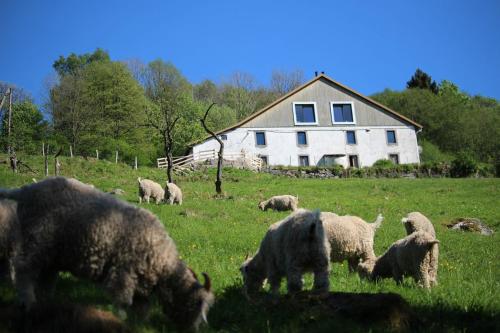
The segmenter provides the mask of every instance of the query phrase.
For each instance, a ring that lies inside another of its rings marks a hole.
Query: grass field
[[[421,211],[431,219],[441,242],[438,277],[439,285],[428,292],[419,288],[409,278],[400,286],[390,279],[376,284],[359,279],[357,275],[349,274],[346,265],[333,265],[330,290],[335,291],[358,292],[394,292],[403,296],[414,308],[423,321],[422,331],[500,331],[500,245],[498,233],[490,237],[447,230],[445,225],[456,217],[478,217],[496,231],[500,230],[500,179],[341,179],[322,180],[306,179],[292,179],[229,169],[224,171],[223,189],[226,195],[222,200],[214,196],[214,174],[213,170],[177,180],[184,193],[184,205],[178,206],[142,204],[158,216],[176,243],[183,259],[197,272],[207,271],[211,276],[217,300],[209,315],[210,326],[201,330],[208,332],[306,332],[385,330],[381,327],[363,325],[345,318],[318,316],[310,311],[300,311],[285,302],[276,307],[264,301],[251,305],[242,297],[239,267],[247,253],[254,253],[269,225],[285,217],[288,213],[262,212],[257,209],[257,202],[277,193],[299,195],[301,207],[359,216],[371,223],[380,211],[386,219],[375,236],[375,252],[380,255],[395,241],[406,236],[399,219],[411,211]],[[138,205],[136,178],[140,176],[164,183],[165,175],[163,171],[149,168],[134,170],[127,166],[103,161],[87,161],[75,158],[62,160],[64,174],[92,184],[105,191],[120,187],[126,191],[125,199]],[[57,289],[57,297],[79,303],[96,305],[101,308],[113,310],[110,300],[100,289],[85,281],[79,281],[67,274],[61,274]],[[127,323],[135,332],[158,332],[171,331],[171,327],[155,305],[148,319],[129,318]],[[31,178],[41,179],[40,174],[25,173],[14,175],[5,166],[0,165],[0,187],[12,187],[31,182]],[[3,283],[0,287],[1,302],[14,302],[14,291]],[[42,159],[27,158],[26,162],[33,168],[42,170]],[[309,275],[306,279],[306,288],[312,286]]]

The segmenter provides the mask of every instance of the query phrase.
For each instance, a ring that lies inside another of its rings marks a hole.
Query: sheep
[[[408,236],[415,231],[424,231],[430,234],[435,238],[436,236],[435,230],[430,220],[425,216],[419,212],[411,212],[404,218],[401,221],[405,227]],[[429,272],[431,280],[434,285],[437,285],[437,271],[434,270],[438,268],[438,253],[432,256],[434,262],[431,266],[431,271]],[[433,251],[439,251],[437,246],[433,248]]]
[[[165,193],[161,185],[151,180],[147,179],[141,179],[139,176],[137,180],[139,187],[139,203],[142,203],[142,200],[146,200],[149,204],[151,196],[155,201],[157,205],[164,200],[164,195]]]
[[[17,216],[17,205],[14,201],[8,200],[0,200],[0,276],[4,275],[3,273],[8,276],[13,284],[15,280],[14,258],[19,251],[21,239],[19,223]]]
[[[336,214],[328,212],[322,212],[321,217],[326,235],[331,247],[330,258],[331,262],[341,262],[348,260],[348,267],[350,272],[355,272],[357,266],[360,261],[364,261],[376,258],[373,247],[375,231],[379,228],[383,220],[383,216],[379,214],[374,223],[367,223],[359,217],[353,216],[339,216]]]
[[[298,197],[290,195],[281,195],[279,196],[274,196],[267,200],[261,201],[258,205],[259,209],[265,211],[268,209],[279,211],[285,211],[289,210],[296,211],[298,208]]]
[[[406,217],[402,218],[401,222],[402,222],[405,228],[408,235],[416,231],[424,231],[430,233],[433,237],[437,237],[433,226],[430,220],[425,216],[419,212],[410,212]]]
[[[75,276],[100,283],[111,295],[116,305],[121,308],[141,304],[147,305],[147,301],[153,294],[157,295],[166,315],[180,327],[197,327],[204,320],[214,298],[209,277],[204,273],[205,283],[201,284],[194,273],[179,257],[174,241],[169,237],[162,224],[152,213],[85,185],[74,179],[54,177],[13,190],[0,190],[0,198],[8,198],[17,201],[17,210],[23,242],[21,252],[15,262],[16,276],[16,286],[20,302],[28,309],[37,301],[35,285],[49,284],[55,280],[59,271],[67,271]]]
[[[166,199],[171,206],[175,203],[179,204],[177,205],[182,205],[183,197],[181,189],[175,184],[174,183],[170,183],[167,181],[165,189]]]
[[[320,292],[327,292],[329,288],[329,245],[326,240],[321,222],[319,218],[321,212],[317,211],[313,212],[300,209],[279,222],[272,224],[264,237],[256,254],[251,258],[246,259],[240,268],[244,284],[244,294],[248,297],[248,293],[254,293],[260,290],[265,279],[269,280],[272,296],[278,296],[282,278],[286,276],[288,293],[293,294],[302,290],[303,285],[302,276],[304,272],[314,272],[314,290]]]
[[[370,260],[359,264],[357,269],[360,277],[375,280],[381,278],[388,278],[392,277],[397,283],[401,283],[404,276],[411,276],[421,287],[428,288],[437,284],[436,276],[437,270],[437,258],[439,254],[438,246],[439,242],[435,237],[428,233],[423,231],[417,231],[393,243],[389,249],[381,256],[374,260]]]

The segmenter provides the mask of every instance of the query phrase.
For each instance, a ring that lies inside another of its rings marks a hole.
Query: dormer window
[[[331,108],[332,124],[355,124],[356,121],[355,116],[354,106],[353,102],[331,102]]]
[[[318,123],[316,107],[316,102],[294,102],[293,105],[294,121],[295,125],[317,125]]]

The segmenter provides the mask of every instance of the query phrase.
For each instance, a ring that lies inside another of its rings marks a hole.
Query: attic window
[[[318,123],[317,119],[316,104],[315,102],[294,102],[293,105],[294,121],[295,125],[317,125]]]
[[[226,134],[222,134],[218,137],[223,141],[226,141],[227,139],[227,135]]]
[[[355,124],[356,120],[355,119],[354,105],[353,102],[331,102],[331,108],[332,122],[335,124]]]

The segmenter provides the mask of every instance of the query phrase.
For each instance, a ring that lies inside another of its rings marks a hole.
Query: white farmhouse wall
[[[243,149],[246,153],[267,156],[269,165],[284,165],[299,166],[299,155],[308,155],[310,165],[316,165],[324,155],[335,155],[344,156],[337,159],[337,163],[341,164],[345,167],[349,167],[347,155],[357,155],[360,166],[370,166],[379,159],[388,159],[390,154],[398,154],[400,164],[419,163],[419,155],[415,130],[413,126],[370,126],[322,127],[303,127],[247,128],[238,128],[225,133],[227,137],[225,143],[225,153],[240,153]],[[219,149],[219,143],[212,138],[193,147],[194,159],[200,151]],[[306,131],[308,146],[298,146],[297,141],[297,131]],[[346,142],[346,130],[355,130],[357,145],[348,145]],[[256,145],[255,132],[265,132],[266,140],[266,146],[262,147]],[[397,145],[388,145],[386,133],[387,130],[396,130]]]

